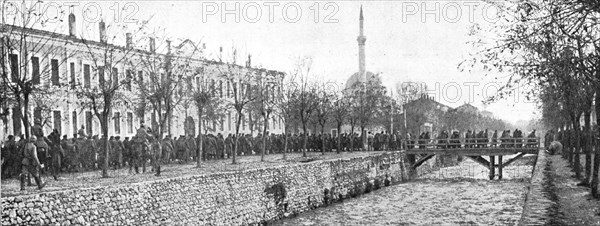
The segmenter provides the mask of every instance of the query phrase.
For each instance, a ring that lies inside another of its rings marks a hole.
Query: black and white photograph
[[[286,225],[600,225],[600,135],[598,114],[600,98],[600,2],[596,0],[311,0],[262,1],[242,0],[81,0],[0,0],[0,67],[1,225]]]

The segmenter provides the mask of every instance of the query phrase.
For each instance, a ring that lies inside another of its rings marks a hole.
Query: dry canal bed
[[[516,225],[521,217],[528,184],[536,156],[528,156],[505,168],[503,181],[488,181],[488,172],[486,168],[469,159],[463,160],[459,165],[442,169],[425,175],[414,181],[380,189],[355,199],[351,199],[274,223],[278,225],[430,225],[434,224],[455,225]]]

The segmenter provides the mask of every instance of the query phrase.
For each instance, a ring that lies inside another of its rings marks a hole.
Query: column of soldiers
[[[417,147],[421,149],[429,147],[427,146],[441,148],[471,148],[494,147],[510,148],[511,147],[525,147],[523,146],[533,147],[537,145],[536,134],[536,130],[531,131],[526,137],[523,136],[523,132],[517,128],[512,132],[512,136],[510,130],[504,130],[501,135],[498,135],[498,131],[496,129],[493,133],[490,138],[488,128],[479,132],[468,130],[461,139],[460,131],[452,131],[452,135],[447,131],[443,131],[438,135],[436,136],[437,144],[432,144],[433,141],[430,136],[430,132],[422,132],[416,140],[411,133],[407,133],[406,145],[410,149]]]
[[[147,166],[151,166],[156,175],[160,175],[160,166],[164,164],[177,163],[182,164],[199,159],[208,160],[231,158],[235,144],[235,135],[210,134],[201,136],[182,135],[174,138],[168,135],[161,139],[155,136],[150,129],[141,126],[134,137],[128,137],[112,136],[108,138],[108,145],[104,143],[104,137],[86,134],[83,125],[72,138],[62,135],[56,130],[47,136],[43,134],[42,126],[37,121],[32,128],[32,139],[27,140],[23,134],[17,142],[14,136],[10,135],[2,148],[2,178],[24,175],[25,181],[31,185],[31,177],[38,181],[41,189],[43,186],[39,175],[48,174],[59,180],[59,173],[72,172],[83,172],[101,169],[104,165],[106,147],[108,147],[108,158],[109,167],[113,169],[128,168],[130,173],[143,173],[147,172]],[[381,151],[394,150],[402,147],[402,136],[385,132],[381,132],[369,137],[368,147],[363,149],[360,135],[356,133],[342,133],[339,145],[337,136],[329,134],[310,134],[307,139],[307,151],[311,152],[353,151],[368,150]],[[263,135],[259,133],[256,137],[249,134],[241,134],[238,143],[237,156],[260,155],[263,144]],[[282,153],[286,140],[285,135],[267,134],[264,140],[267,154],[275,154]],[[302,152],[304,138],[302,134],[287,134],[287,152]],[[22,169],[24,160],[32,167]],[[201,144],[204,151],[198,154]],[[33,144],[35,151],[30,150]]]

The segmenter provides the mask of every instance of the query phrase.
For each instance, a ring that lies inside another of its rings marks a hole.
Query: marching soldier
[[[233,135],[232,137],[232,134],[228,134],[227,138],[225,140],[225,150],[227,157],[227,158],[231,158],[231,157],[233,153],[234,143],[235,139]]]
[[[21,162],[22,168],[20,178],[20,187],[21,191],[25,190],[25,183],[27,174],[31,174],[34,178],[39,190],[40,190],[46,185],[43,183],[39,174],[39,169],[43,167],[38,159],[36,147],[34,144],[37,140],[36,136],[31,136],[29,142],[25,143],[23,151],[23,158]]]
[[[164,139],[162,140],[161,145],[163,153],[162,152],[163,162],[169,164],[170,163],[172,152],[173,154],[174,149],[172,141],[170,135],[166,135]]]
[[[223,159],[225,159],[225,141],[222,134],[220,133],[218,133],[217,138],[217,152],[218,158]]]

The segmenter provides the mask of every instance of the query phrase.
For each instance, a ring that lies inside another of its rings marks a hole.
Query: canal
[[[383,188],[354,199],[350,199],[276,222],[275,225],[430,225],[434,224],[455,225],[514,225],[518,223],[521,215],[529,181],[535,160],[535,156],[526,156],[504,169],[504,178],[500,181],[488,179],[488,170],[484,167],[467,158],[457,166],[449,167],[424,175],[413,181]]]

